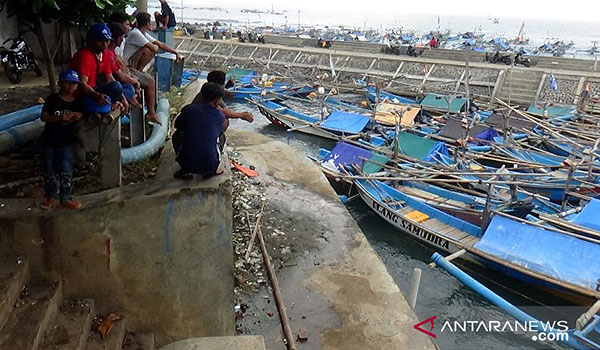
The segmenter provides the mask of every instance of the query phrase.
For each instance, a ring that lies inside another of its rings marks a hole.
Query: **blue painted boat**
[[[409,98],[382,91],[379,92],[379,99],[376,98],[377,90],[375,86],[368,85],[366,88],[368,94],[368,98],[371,103],[375,103],[377,100],[380,102],[387,100],[394,103],[405,104],[417,104],[417,100]]]
[[[432,259],[436,266],[440,267],[504,312],[514,318],[523,325],[531,325],[523,329],[529,329],[544,333],[545,338],[549,339],[548,334],[568,347],[575,349],[600,349],[600,344],[596,341],[600,332],[600,317],[597,315],[588,316],[592,308],[578,319],[578,328],[572,329],[558,330],[556,324],[552,322],[538,320],[523,311],[498,295],[464,272],[448,260],[438,253],[433,253]]]
[[[365,203],[376,213],[394,227],[416,239],[443,251],[453,253],[473,244],[477,241],[480,234],[480,227],[455,217],[401,192],[377,180],[359,179],[354,182],[360,196]]]
[[[369,117],[362,114],[335,110],[331,113],[323,118],[298,112],[280,103],[269,100],[265,100],[258,98],[249,99],[267,119],[277,126],[296,131],[321,137],[337,140],[342,136],[346,136],[355,135],[365,130],[370,121]]]

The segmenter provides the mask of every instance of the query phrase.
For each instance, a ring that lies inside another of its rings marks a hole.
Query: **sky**
[[[600,0],[586,0],[568,1],[550,0],[544,1],[530,0],[429,0],[425,2],[415,1],[381,0],[374,2],[375,6],[368,1],[328,0],[303,0],[299,1],[281,0],[277,1],[267,0],[255,0],[251,1],[231,0],[214,1],[208,0],[184,0],[184,6],[217,6],[221,7],[234,6],[241,6],[247,8],[270,9],[273,4],[275,10],[287,9],[295,12],[299,9],[320,9],[324,11],[332,11],[340,10],[351,13],[363,14],[370,17],[382,12],[403,14],[412,13],[426,13],[432,15],[448,16],[453,15],[504,17],[524,19],[530,18],[541,19],[595,22],[599,24],[600,32]],[[170,3],[179,3],[181,0],[169,0]]]

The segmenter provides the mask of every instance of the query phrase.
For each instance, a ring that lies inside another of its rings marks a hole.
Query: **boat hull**
[[[422,226],[396,213],[384,204],[380,202],[371,195],[366,190],[360,183],[355,183],[358,192],[361,198],[373,211],[390,224],[397,229],[413,238],[434,248],[448,253],[454,253],[464,248],[456,242],[441,235],[432,230]]]

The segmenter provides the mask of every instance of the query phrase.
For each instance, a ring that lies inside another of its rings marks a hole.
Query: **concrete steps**
[[[55,321],[46,334],[40,349],[45,350],[85,350],[90,330],[95,314],[95,309],[93,300],[89,299],[74,300],[63,302],[58,311],[57,316]]]
[[[45,332],[48,330],[58,310],[62,297],[62,283],[50,280],[43,279],[34,281],[30,283],[24,288],[0,334],[0,350],[37,350],[39,347]]]
[[[155,350],[153,333],[136,335],[125,331],[125,323],[123,319],[115,322],[111,331],[103,340],[97,330],[100,318],[96,317],[94,301],[90,299],[77,299],[71,298],[63,302],[63,286],[61,281],[40,278],[29,282],[30,274],[28,261],[6,260],[0,264],[0,350]]]
[[[125,320],[121,319],[113,324],[113,327],[110,333],[103,339],[101,338],[99,333],[94,329],[90,331],[90,335],[86,346],[86,350],[121,350],[123,346],[124,339],[126,334],[125,327]]]
[[[0,266],[0,332],[6,323],[23,288],[25,282],[29,280],[29,265],[27,261],[18,262],[15,258],[1,265]]]
[[[155,350],[155,341],[153,333],[147,333],[139,334],[130,332],[125,335],[123,343],[122,350]]]
[[[534,101],[536,96],[542,74],[541,72],[535,71],[529,71],[522,69],[512,71],[512,74],[506,71],[506,76],[503,84],[498,93],[498,98],[502,99],[506,101],[510,95],[511,102],[516,102],[524,104],[529,104]]]

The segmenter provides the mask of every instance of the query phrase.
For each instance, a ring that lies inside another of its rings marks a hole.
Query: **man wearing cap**
[[[74,98],[80,81],[78,73],[70,69],[63,69],[59,75],[59,93],[48,96],[45,101],[40,118],[45,124],[42,139],[43,150],[42,155],[42,164],[44,176],[45,199],[41,206],[44,210],[49,210],[59,205],[65,208],[81,209],[81,204],[72,200],[73,147],[75,143],[74,122],[82,118],[82,105]]]
[[[123,95],[123,89],[120,83],[115,80],[111,72],[110,61],[104,54],[112,37],[112,35],[107,25],[103,23],[95,23],[90,29],[87,34],[87,46],[78,50],[69,63],[69,67],[79,73],[80,80],[79,89],[79,93],[83,95],[84,108],[87,113],[98,113],[100,114],[109,113],[111,109],[111,102],[113,109],[120,108],[123,110],[128,110],[128,105],[127,101]],[[97,84],[100,77],[105,83],[101,85]]]

